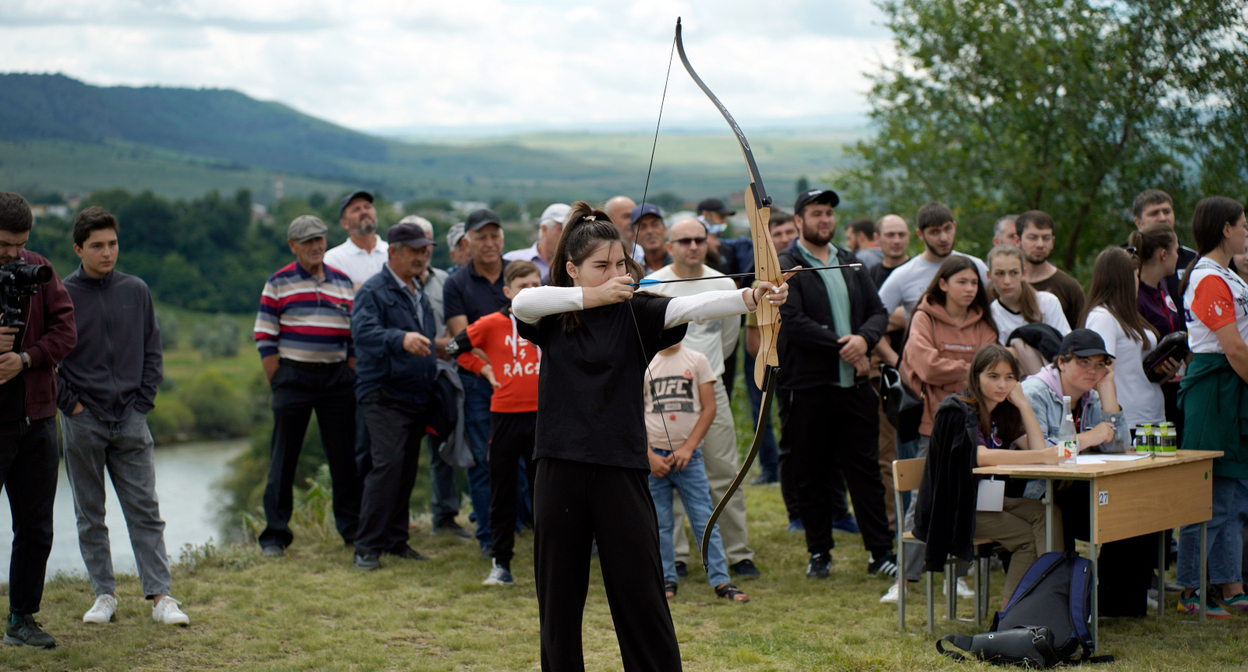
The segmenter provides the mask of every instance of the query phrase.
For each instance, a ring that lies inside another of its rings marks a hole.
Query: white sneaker
[[[115,612],[118,603],[116,598],[109,594],[104,594],[97,597],[92,607],[83,615],[83,623],[105,624],[110,622]]]
[[[975,594],[974,590],[965,584],[965,577],[961,577],[956,580],[956,589],[957,597],[962,598],[972,598]],[[947,589],[946,584],[942,581],[942,594],[947,594]]]
[[[487,577],[483,582],[483,585],[489,585],[510,586],[514,584],[514,580],[512,574],[505,568],[499,565],[496,560],[492,560],[492,567]]]
[[[893,583],[886,593],[879,599],[880,603],[896,604],[899,600],[900,590],[900,583]]]
[[[1148,591],[1151,594],[1146,597],[1146,606],[1147,610],[1152,611],[1158,610],[1159,606],[1157,600],[1152,596],[1157,591],[1153,590]]]
[[[189,625],[189,617],[178,608],[180,602],[170,596],[166,596],[153,606],[152,615],[153,619],[160,623],[170,625],[178,625],[185,626]]]

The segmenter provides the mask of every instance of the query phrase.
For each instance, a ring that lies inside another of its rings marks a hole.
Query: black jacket
[[[834,331],[832,311],[825,286],[818,273],[796,273],[788,282],[790,290],[787,302],[779,308],[783,326],[779,332],[777,344],[782,372],[780,387],[788,390],[807,389],[832,383],[839,378],[839,353],[841,346],[836,340],[845,335]],[[867,342],[868,350],[873,349],[887,328],[888,316],[879,298],[878,291],[865,268],[842,269],[849,297],[852,334],[862,336]],[[792,246],[779,255],[780,267],[810,266]],[[836,247],[836,264],[858,263],[858,259],[849,251]]]
[[[977,455],[979,422],[976,410],[956,395],[950,395],[941,402],[936,413],[916,510],[914,532],[916,538],[926,541],[925,571],[941,571],[949,554],[966,559],[973,558],[973,540],[975,536],[978,480],[972,472],[978,466]]]
[[[88,276],[81,267],[65,279],[64,285],[73,301],[76,327],[78,334],[77,345],[61,363],[58,373],[58,408],[70,415],[78,402],[102,421],[121,422],[132,412],[147,413],[153,408],[156,395],[163,378],[163,363],[161,337],[148,285],[138,277],[113,271],[98,279]]]

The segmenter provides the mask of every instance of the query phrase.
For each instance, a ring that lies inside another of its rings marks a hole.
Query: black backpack
[[[1025,574],[1005,608],[994,616],[991,633],[1010,633],[1011,636],[1000,642],[982,641],[987,651],[967,647],[971,639],[963,636],[947,636],[943,640],[975,653],[982,659],[994,662],[1024,662],[1005,654],[1015,654],[1020,658],[1020,646],[1032,638],[1022,635],[1043,632],[1050,639],[1046,645],[1038,643],[1038,648],[1047,654],[1049,650],[1057,656],[1055,661],[1048,656],[1028,656],[1025,665],[1045,667],[1064,662],[1066,664],[1113,662],[1113,656],[1093,656],[1093,643],[1090,631],[1091,618],[1091,562],[1072,553],[1047,552],[1035,561]],[[1009,651],[993,651],[1005,644]],[[985,654],[997,653],[997,661]],[[948,656],[950,653],[942,650],[938,642],[938,650]],[[979,640],[986,635],[979,635],[973,639]],[[1021,646],[1021,648],[1030,652],[1030,647]]]

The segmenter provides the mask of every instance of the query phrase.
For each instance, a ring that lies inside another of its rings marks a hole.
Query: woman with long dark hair
[[[940,571],[949,554],[972,560],[974,538],[991,538],[1013,553],[1003,592],[1003,608],[1046,542],[1045,504],[1036,499],[1004,496],[1001,511],[976,511],[977,485],[981,479],[972,473],[975,467],[1020,464],[1057,464],[1057,447],[1049,445],[1021,386],[1018,362],[1006,347],[991,342],[980,348],[971,361],[965,393],[947,397],[937,409],[916,515],[915,536],[927,541],[925,556],[927,570]],[[1055,539],[1061,539],[1060,517],[1055,517]]]
[[[916,457],[926,456],[937,406],[948,396],[964,390],[973,356],[982,345],[995,342],[998,336],[985,289],[981,284],[978,269],[972,258],[952,254],[941,266],[917,304],[910,323],[902,359],[903,372],[911,389],[924,398],[924,410],[920,426]],[[922,546],[912,544],[905,546],[907,573],[906,580],[915,581],[921,574]],[[913,496],[904,521],[905,529],[912,529],[917,501]],[[880,599],[885,602],[895,601],[903,577]],[[959,580],[959,590],[964,596],[970,592]]]
[[[656,353],[682,340],[687,322],[717,319],[754,311],[760,300],[782,305],[787,297],[787,283],[776,289],[764,281],[757,289],[712,291],[688,297],[667,298],[633,290],[642,272],[627,253],[620,233],[606,213],[578,201],[569,214],[550,267],[551,286],[521,290],[511,304],[519,334],[542,348],[536,431],[534,501],[535,529],[535,570],[541,627],[542,670],[584,670],[581,625],[589,578],[591,545],[597,539],[601,568],[625,670],[680,670],[681,664],[676,637],[664,593],[656,514],[648,483],[650,468],[643,407],[643,386],[647,363]]]
[[[1179,404],[1186,418],[1182,449],[1224,451],[1224,455],[1214,460],[1212,488],[1212,517],[1207,526],[1208,569],[1211,594],[1204,597],[1210,618],[1229,618],[1228,610],[1248,610],[1248,597],[1244,594],[1242,570],[1242,528],[1248,517],[1248,435],[1241,430],[1248,408],[1248,284],[1228,268],[1233,256],[1244,253],[1248,238],[1243,205],[1229,198],[1217,196],[1200,200],[1193,214],[1192,228],[1200,257],[1189,266],[1182,285],[1187,330],[1193,359],[1180,385]],[[1201,596],[1195,594],[1199,581],[1199,525],[1181,527],[1177,581],[1184,588],[1178,608],[1181,613],[1197,613]]]

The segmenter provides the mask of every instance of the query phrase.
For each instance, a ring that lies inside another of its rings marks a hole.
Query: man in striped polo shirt
[[[350,325],[355,286],[347,275],[323,263],[326,247],[327,226],[317,217],[305,215],[293,220],[288,229],[288,243],[297,260],[276,272],[267,282],[262,293],[254,331],[265,374],[271,383],[274,420],[270,465],[263,500],[267,526],[258,540],[265,556],[281,556],[294,538],[288,525],[292,510],[292,483],[311,413],[315,409],[333,483],[333,505],[337,529],[348,547],[354,542],[358,526],[361,486],[354,459],[355,421],[355,364]]]

